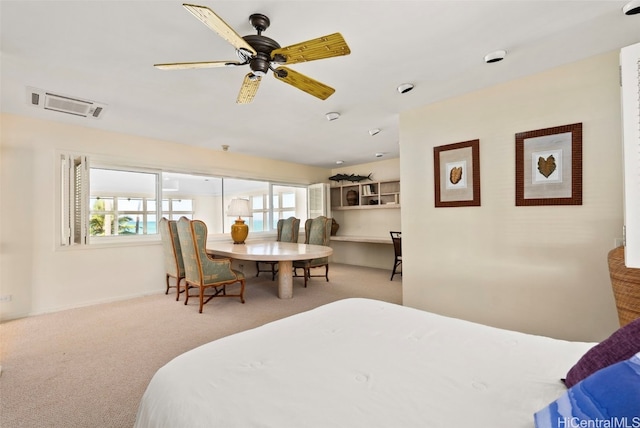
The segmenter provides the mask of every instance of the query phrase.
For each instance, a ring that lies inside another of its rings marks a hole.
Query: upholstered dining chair
[[[620,246],[612,250],[608,253],[608,265],[619,321],[621,327],[640,317],[640,268],[628,268],[625,264],[624,247]]]
[[[197,296],[189,293],[193,289],[198,289],[199,305],[199,312],[202,313],[203,305],[215,297],[240,297],[240,301],[244,304],[245,277],[241,272],[231,269],[231,261],[227,258],[211,258],[206,252],[207,227],[205,223],[199,220],[192,220],[182,217],[177,224],[177,228],[183,255],[185,271],[186,292],[185,305],[187,305],[189,298]],[[239,294],[227,294],[226,287],[235,283],[241,284]],[[213,289],[213,293],[208,295],[204,301],[206,289]]]
[[[281,242],[298,243],[300,219],[293,217],[288,217],[290,218],[277,220],[277,237],[276,241]],[[278,261],[256,261],[256,271],[257,269],[256,277],[258,277],[261,272],[270,272],[272,275],[272,281],[275,279],[277,272]],[[267,269],[262,269],[260,268],[266,264]]]
[[[176,221],[167,219],[163,217],[159,223],[160,232],[163,249],[165,270],[166,272],[166,289],[165,294],[168,294],[170,288],[176,287],[176,300],[179,300],[180,293],[185,290],[181,290],[181,283],[185,279],[185,274],[181,248],[177,230]],[[170,278],[174,278],[176,285],[170,285]]]
[[[320,216],[315,218],[306,220],[305,225],[305,244],[329,246],[332,223],[332,219],[324,216]],[[312,277],[325,277],[327,282],[329,281],[328,273],[329,269],[329,257],[308,260],[294,261],[293,264],[294,276],[298,277],[297,273],[298,269],[303,269],[304,275],[304,287],[307,287],[307,280]],[[325,267],[325,275],[310,275],[311,268],[317,268],[320,267]]]
[[[401,236],[401,232],[394,231],[390,231],[392,241],[394,250],[394,264],[390,280],[393,280],[394,275],[398,273],[402,276],[402,270],[397,271],[398,267],[401,267],[402,263],[402,255]]]

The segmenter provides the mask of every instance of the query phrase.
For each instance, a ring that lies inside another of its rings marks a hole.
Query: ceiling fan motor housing
[[[247,35],[242,38],[258,53],[250,59],[249,62],[250,67],[254,74],[258,76],[262,76],[266,74],[270,68],[271,60],[271,53],[273,50],[281,47],[275,40],[261,35]]]

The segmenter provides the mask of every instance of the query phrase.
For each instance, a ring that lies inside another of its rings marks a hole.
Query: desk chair
[[[287,219],[280,219],[277,223],[277,242],[286,242],[297,243],[298,241],[300,219],[294,217],[290,217]],[[270,272],[272,275],[272,281],[275,279],[277,272],[278,261],[256,261],[256,271],[257,269],[256,277],[258,277],[261,272]],[[267,265],[269,269],[261,269],[261,265]]]
[[[332,225],[332,219],[324,216],[320,216],[313,219],[307,219],[305,223],[305,244],[329,246],[330,242],[331,229]],[[304,287],[307,287],[307,282],[310,277],[318,277],[325,276],[327,283],[329,280],[328,276],[329,264],[328,257],[298,261],[293,262],[294,277],[298,277],[297,273],[297,269],[303,269],[304,273]],[[318,267],[325,267],[325,275],[310,275],[310,269]]]
[[[402,271],[397,272],[397,268],[402,265],[402,255],[401,236],[401,232],[390,231],[390,233],[393,244],[394,250],[394,264],[390,280],[393,280],[394,274],[399,273],[402,277]]]

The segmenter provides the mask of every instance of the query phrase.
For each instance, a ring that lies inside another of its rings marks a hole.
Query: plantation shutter
[[[624,182],[625,261],[626,266],[632,268],[640,268],[640,43],[621,49],[621,80],[622,92],[623,130]]]
[[[329,188],[328,184],[323,183],[319,183],[308,186],[308,204],[309,218],[314,218],[320,216],[330,216],[329,211],[330,204],[329,199]]]
[[[78,156],[63,154],[60,159],[61,163],[61,235],[60,244],[63,246],[69,246],[86,244],[87,236],[87,223],[86,218],[87,208],[87,190],[89,186],[88,162],[86,156]]]

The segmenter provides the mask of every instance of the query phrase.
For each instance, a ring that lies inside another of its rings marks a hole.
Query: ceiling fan
[[[249,65],[251,70],[244,78],[236,103],[246,104],[252,101],[259,87],[261,79],[271,69],[276,78],[318,98],[324,100],[334,93],[335,89],[302,74],[281,65],[303,62],[350,54],[350,50],[340,33],[336,33],[288,46],[282,47],[273,39],[263,36],[262,32],[269,28],[270,22],[269,17],[258,13],[252,14],[249,18],[249,23],[257,30],[257,35],[249,35],[242,37],[208,7],[189,4],[183,4],[184,8],[208,27],[232,45],[235,49],[239,60],[157,64],[153,66],[164,70],[225,67]]]

